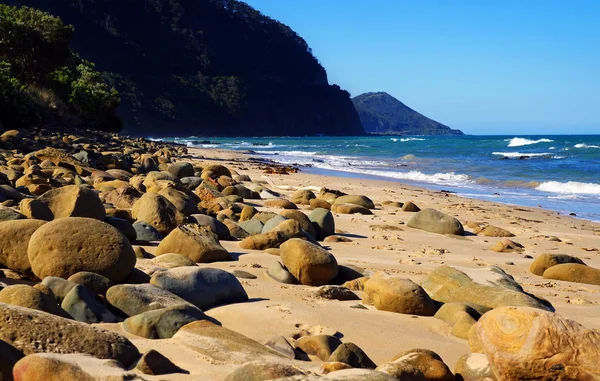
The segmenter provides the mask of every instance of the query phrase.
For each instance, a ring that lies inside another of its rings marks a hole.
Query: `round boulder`
[[[407,226],[413,228],[439,234],[464,235],[464,229],[461,223],[455,218],[431,208],[426,208],[417,213],[408,221]]]
[[[210,228],[200,226],[196,224],[183,224],[176,228],[166,237],[161,241],[156,251],[157,257],[163,254],[172,253],[186,255],[193,261],[197,263],[206,263],[218,261],[228,261],[232,259],[229,253],[220,244],[216,235],[212,232]]]
[[[319,246],[304,240],[298,238],[294,238],[289,240],[280,246],[280,256],[284,265],[293,276],[303,285],[318,286],[330,284],[338,274],[338,265],[334,256]]]
[[[28,257],[34,274],[41,279],[50,276],[66,278],[81,271],[93,272],[104,276],[117,283],[126,278],[134,268],[136,261],[136,256],[127,238],[111,225],[91,218],[69,217],[48,222],[35,231],[30,240],[28,250]]]
[[[40,220],[33,220],[28,219],[24,220],[17,220],[0,222],[0,249],[0,265],[4,266],[14,271],[28,276],[32,276],[31,267],[27,253],[30,239],[34,232],[47,222]]]
[[[384,273],[379,273],[370,278],[364,285],[364,292],[363,301],[367,304],[372,304],[379,310],[423,316],[433,316],[437,310],[434,302],[422,288],[411,280],[394,277]]]

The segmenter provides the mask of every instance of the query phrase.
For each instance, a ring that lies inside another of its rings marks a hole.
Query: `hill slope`
[[[456,130],[428,118],[417,112],[390,95],[384,92],[377,92],[373,93],[364,93],[352,99],[361,120],[363,127],[367,133],[397,135],[464,135],[460,130]]]
[[[364,133],[348,93],[336,86],[328,84],[326,72],[313,55],[306,42],[287,26],[262,14],[245,3],[234,0],[146,0],[130,1],[108,0],[8,0],[9,4],[26,5],[48,11],[75,27],[72,46],[85,59],[95,62],[96,66],[119,92],[121,100],[120,114],[123,118],[126,132],[136,135],[170,136],[175,135],[311,135],[317,134],[352,135]]]

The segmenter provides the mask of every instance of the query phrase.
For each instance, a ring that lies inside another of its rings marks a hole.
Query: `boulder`
[[[265,343],[264,345],[282,354],[286,357],[293,360],[296,356],[295,352],[294,347],[291,346],[289,342],[285,337],[281,336],[274,336]]]
[[[464,235],[464,229],[461,223],[455,218],[430,208],[426,208],[416,213],[408,222],[406,226],[434,233],[441,234]]]
[[[142,194],[137,190],[131,186],[124,186],[116,189],[101,193],[102,194],[106,203],[112,204],[115,208],[129,209],[133,206],[136,201],[140,198]]]
[[[44,278],[40,284],[45,286],[49,288],[54,296],[57,302],[61,302],[71,289],[77,285],[76,283],[67,280],[59,277],[54,277],[50,276]]]
[[[266,221],[261,231],[261,233],[267,233],[272,231],[280,224],[288,220],[284,217],[280,215],[274,215],[274,216]]]
[[[395,203],[389,204],[392,206],[400,207],[401,208],[403,212],[411,212],[415,213],[421,211],[421,210],[417,205],[410,201],[407,202],[400,205],[396,203],[397,204],[393,205]]]
[[[442,266],[431,272],[421,281],[421,285],[434,300],[445,303],[451,303],[455,302],[483,306],[487,308],[494,308],[502,306],[526,306],[549,310],[554,310],[548,302],[526,293],[518,283],[508,274],[498,267],[480,268],[457,268],[446,266]]]
[[[349,342],[340,344],[337,348],[331,355],[327,361],[330,362],[341,362],[349,365],[354,368],[360,368],[375,369],[376,365],[367,355],[363,350],[356,345]]]
[[[248,250],[265,250],[271,248],[277,248],[286,241],[286,236],[281,232],[277,232],[273,231],[271,232],[250,236],[242,240],[239,244],[240,248]]]
[[[598,359],[600,344],[600,332],[588,329],[577,323],[550,312],[526,307],[501,307],[484,314],[472,330],[469,340],[470,348],[477,348],[487,356],[491,369],[498,380],[591,380],[600,379],[600,363]]]
[[[467,354],[460,357],[455,365],[455,370],[456,378],[461,377],[462,380],[467,381],[479,381],[483,380],[492,381],[497,381],[491,369],[488,358],[485,354],[477,353],[473,353],[471,354]]]
[[[260,212],[258,212],[256,208],[252,206],[246,205],[246,207],[245,205],[240,213],[240,217],[239,221],[242,222],[247,221],[253,218],[253,216]]]
[[[157,193],[164,197],[172,203],[179,212],[186,216],[199,213],[199,210],[197,204],[199,198],[192,197],[193,193],[188,194],[171,186],[166,186]]]
[[[433,316],[437,310],[435,303],[429,296],[420,286],[408,279],[397,278],[385,273],[377,273],[368,280],[364,285],[363,303],[368,304],[372,304],[379,310],[423,316]]]
[[[154,258],[152,262],[159,266],[169,269],[170,268],[182,267],[189,266],[197,266],[196,262],[192,261],[189,257],[179,254],[167,253],[169,254],[163,254]]]
[[[167,171],[176,177],[180,179],[187,177],[193,177],[195,172],[195,171],[191,163],[185,162],[179,162],[171,164],[167,167]]]
[[[186,325],[179,330],[173,337],[174,341],[179,343],[199,353],[204,357],[209,359],[214,364],[241,364],[256,360],[277,363],[282,362],[285,356],[245,336],[221,326],[212,323],[206,320],[201,320]]]
[[[113,286],[107,291],[106,296],[107,301],[115,308],[127,316],[134,316],[149,311],[185,305],[194,306],[180,297],[170,292],[156,286],[149,284],[122,284]]]
[[[64,187],[53,189],[45,193],[37,200],[47,206],[51,212],[53,219],[68,217],[82,217],[93,218],[99,220],[103,220],[105,216],[105,210],[101,201],[95,191],[86,186],[74,185],[70,185]]]
[[[225,381],[252,381],[273,380],[285,377],[289,377],[305,375],[306,372],[292,365],[269,363],[256,361],[245,364],[234,371],[225,378]]]
[[[0,209],[0,221],[9,221],[26,219],[27,217],[14,209],[7,207],[1,206]]]
[[[264,225],[260,220],[253,218],[252,219],[245,221],[239,222],[238,225],[245,231],[250,235],[254,235],[261,234],[261,233],[263,229]]]
[[[463,303],[446,303],[441,306],[434,316],[436,318],[448,323],[452,328],[451,334],[459,338],[468,339],[468,334],[470,329],[477,321],[481,315],[474,309],[468,305]]]
[[[31,286],[25,285],[12,285],[5,288],[0,291],[0,303],[4,303],[42,311],[58,316],[69,319],[71,319],[71,316],[61,308],[59,307],[54,298]]]
[[[143,221],[151,225],[164,236],[169,233],[184,221],[185,217],[168,199],[161,195],[154,193],[145,193],[140,199],[135,202],[132,208],[132,214],[135,219],[139,221]]]
[[[25,357],[16,364],[13,372],[15,381],[124,381],[141,381],[143,380],[127,370],[117,361],[99,359],[82,354],[67,354],[42,353],[38,354],[32,354]]]
[[[404,373],[408,370],[410,372],[414,369],[423,374],[423,379],[427,381],[454,381],[455,378],[451,371],[438,354],[432,351],[424,349],[412,349],[403,352],[397,355],[388,363],[377,367],[376,370],[386,373],[399,379],[403,379]]]
[[[226,167],[222,165],[218,164],[213,164],[205,167],[202,172],[210,172],[211,174],[211,178],[219,178],[220,176],[224,176],[231,177],[231,173],[229,169]]]
[[[332,214],[329,209],[320,208],[316,208],[308,216],[313,225],[315,229],[316,235],[316,240],[322,240],[328,236],[335,234],[335,225],[334,218]]]
[[[310,201],[316,198],[315,194],[310,190],[306,189],[298,189],[293,193],[291,197],[293,202],[296,204],[306,205],[310,205]]]
[[[297,205],[292,202],[288,200],[284,199],[272,199],[270,200],[269,200],[264,203],[264,207],[269,208],[291,209],[297,209]]]
[[[175,229],[161,241],[156,250],[156,255],[159,256],[163,254],[172,253],[184,255],[188,256],[191,260],[197,263],[207,263],[219,261],[228,261],[232,260],[230,253],[220,245],[217,235],[212,232],[209,228],[200,226],[196,224],[183,224]]]
[[[220,305],[243,302],[247,301],[248,297],[243,287],[235,276],[223,270],[215,268],[181,267],[155,273],[151,279],[151,284],[173,293],[193,304],[202,310],[211,308]]]
[[[571,263],[585,265],[585,263],[580,259],[576,257],[568,255],[562,254],[542,254],[533,261],[530,266],[530,271],[534,274],[539,276],[543,276],[544,272],[549,268],[558,264]]]
[[[302,229],[308,233],[316,239],[316,231],[311,220],[306,214],[301,211],[297,210],[284,210],[279,214],[288,219],[297,221]]]
[[[151,375],[163,375],[177,373],[184,373],[184,371],[173,363],[166,357],[159,352],[153,349],[151,349],[141,357],[135,368],[144,374]]]
[[[331,204],[326,200],[321,198],[314,198],[316,199],[311,199],[309,203],[311,209],[315,209],[319,208],[328,210],[331,208]]]
[[[231,240],[230,232],[227,226],[222,222],[213,217],[207,215],[199,214],[194,214],[189,217],[189,221],[197,224],[201,226],[205,226],[209,227],[212,232],[216,234],[220,240]]]
[[[334,205],[339,204],[352,204],[360,206],[367,209],[374,209],[375,206],[372,200],[367,197],[363,195],[346,195],[335,198]]]
[[[280,246],[280,256],[284,265],[293,276],[303,285],[319,286],[328,284],[337,276],[338,270],[338,265],[334,256],[322,248],[314,244],[298,238],[294,238],[289,240]]]
[[[374,214],[367,208],[363,207],[359,205],[347,203],[336,203],[331,206],[331,211],[335,213],[344,214],[358,214],[369,215]]]
[[[47,222],[39,220],[27,220],[17,220],[0,222],[0,237],[3,237],[0,241],[0,265],[4,266],[21,274],[31,277],[33,276],[29,259],[27,255],[30,238],[37,229]]]
[[[284,265],[279,262],[273,262],[268,268],[267,275],[273,279],[281,283],[288,284],[298,284],[298,280],[287,270]]]
[[[62,309],[69,313],[75,320],[90,324],[103,322],[108,323],[114,323],[119,321],[119,318],[116,316],[101,303],[96,299],[94,294],[87,288],[81,285],[75,285],[65,297],[61,304]]]
[[[133,363],[140,356],[137,348],[128,340],[119,334],[94,327],[89,325],[31,309],[0,303],[0,313],[3,318],[0,323],[0,339],[10,344],[27,355],[34,353],[83,353],[102,359],[114,359],[127,366]]]
[[[144,221],[137,221],[131,225],[136,232],[136,241],[161,241],[164,237],[162,233],[157,230],[150,224]]]
[[[149,339],[166,339],[170,338],[182,327],[189,323],[207,318],[202,311],[193,306],[187,305],[181,305],[148,311],[130,317],[123,322],[122,326],[125,331],[129,333]]]
[[[505,229],[490,225],[489,225],[476,232],[476,234],[481,235],[487,237],[514,237],[515,235],[509,231]]]
[[[589,267],[583,264],[575,263],[563,263],[551,267],[544,271],[543,276],[544,279],[551,279],[572,282],[596,285],[600,285],[600,269]]]
[[[342,286],[321,286],[315,293],[316,296],[326,299],[345,301],[350,300],[360,300],[360,297],[353,292],[347,288]]]
[[[521,244],[517,242],[507,239],[503,240],[495,243],[490,249],[493,251],[502,253],[521,252],[524,250],[524,246]]]
[[[334,336],[328,335],[311,335],[302,337],[296,340],[295,347],[301,350],[306,354],[318,357],[321,361],[328,361],[331,355],[342,343],[340,339]]]
[[[75,274],[68,278],[68,281],[84,286],[91,291],[94,295],[105,295],[108,289],[113,286],[112,281],[106,277],[92,272],[83,271]]]
[[[132,225],[132,223],[124,219],[115,217],[105,217],[104,222],[114,227],[118,230],[131,242],[135,242],[137,238],[137,233],[135,229]]]
[[[41,279],[47,276],[54,276],[66,278],[80,271],[88,271],[100,274],[117,283],[124,279],[134,268],[136,261],[136,256],[127,238],[111,225],[91,218],[67,217],[48,222],[37,229],[31,237],[28,249],[28,257],[34,274]]]
[[[5,342],[0,340],[0,380],[5,381],[13,381],[13,370],[14,366],[20,359],[24,357],[23,353],[9,344]]]

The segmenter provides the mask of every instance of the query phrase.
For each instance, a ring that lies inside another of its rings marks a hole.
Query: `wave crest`
[[[565,182],[551,181],[541,183],[538,187],[534,189],[541,191],[552,193],[563,194],[579,194],[596,195],[600,195],[600,184],[590,183],[577,182],[573,181]]]
[[[540,143],[548,143],[553,142],[553,140],[545,138],[544,138],[537,140],[533,140],[525,138],[520,138],[516,137],[514,138],[506,141],[509,141],[508,147],[515,147],[529,145]]]

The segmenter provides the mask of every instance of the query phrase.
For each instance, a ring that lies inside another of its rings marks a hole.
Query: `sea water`
[[[182,143],[192,147],[214,148],[243,151],[281,163],[302,165],[305,172],[352,177],[385,179],[425,187],[430,189],[451,191],[463,196],[526,206],[537,206],[563,213],[574,213],[581,218],[600,221],[600,135],[571,135],[549,136],[458,136],[448,137],[426,136],[312,137],[222,138],[171,138],[162,140]]]

